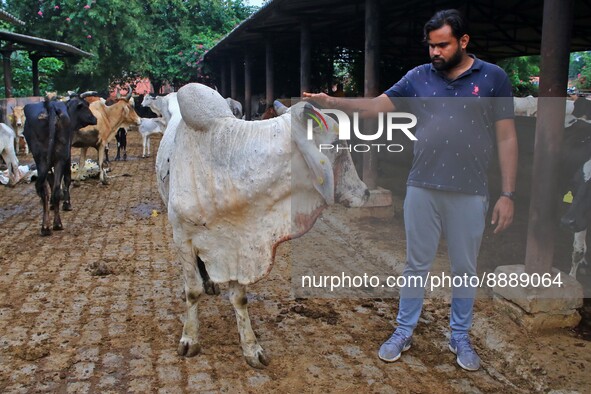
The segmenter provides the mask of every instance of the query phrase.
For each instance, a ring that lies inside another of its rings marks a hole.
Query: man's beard
[[[454,68],[461,62],[463,53],[461,48],[459,47],[457,51],[454,53],[450,59],[446,61],[442,58],[438,57],[431,57],[431,61],[434,68],[438,71],[446,72]],[[434,61],[437,59],[438,61]]]

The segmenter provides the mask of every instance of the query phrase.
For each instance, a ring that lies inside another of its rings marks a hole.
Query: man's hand
[[[303,92],[303,97],[305,101],[313,101],[322,107],[329,107],[330,100],[332,99],[331,97],[324,93],[313,93]]]
[[[497,234],[503,231],[510,226],[513,220],[514,210],[514,201],[506,197],[500,197],[496,203],[492,215],[492,219],[491,224],[497,226],[492,233]]]

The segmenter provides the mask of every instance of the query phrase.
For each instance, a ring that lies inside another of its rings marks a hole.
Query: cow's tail
[[[49,138],[47,154],[47,162],[52,163],[54,147],[55,146],[56,130],[57,119],[58,113],[57,115],[57,110],[54,105],[54,102],[46,97],[44,104],[46,110],[48,114],[49,130]]]

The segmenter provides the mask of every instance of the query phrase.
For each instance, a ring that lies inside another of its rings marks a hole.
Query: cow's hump
[[[211,123],[217,119],[228,117],[235,118],[225,99],[216,91],[204,85],[196,83],[192,83],[184,86],[178,91],[177,97],[182,117],[186,124],[195,129],[201,131],[207,131]]]

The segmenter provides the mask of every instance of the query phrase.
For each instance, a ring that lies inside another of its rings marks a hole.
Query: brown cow
[[[90,108],[93,114],[97,119],[97,125],[83,128],[75,132],[72,143],[72,147],[77,147],[81,148],[79,167],[83,170],[86,158],[87,150],[90,146],[98,150],[98,163],[100,170],[100,179],[103,184],[107,184],[106,169],[104,166],[105,147],[114,138],[117,131],[120,127],[128,126],[134,124],[140,125],[141,120],[135,111],[133,106],[129,101],[131,96],[129,93],[128,97],[122,98],[112,105],[108,106],[101,101],[96,101],[90,104]],[[83,175],[82,170],[79,174],[79,177]]]
[[[23,134],[25,121],[24,107],[20,106],[15,106],[11,115],[9,115],[10,124],[13,129],[15,133],[15,139],[14,143],[15,147],[15,153],[18,154],[19,152],[19,143],[21,138],[24,140]],[[25,140],[25,154],[29,154],[29,149]]]

